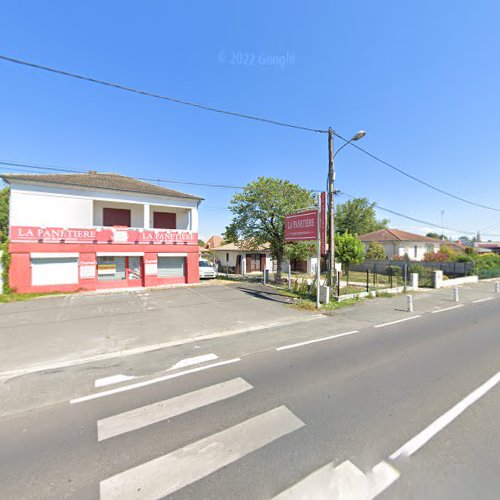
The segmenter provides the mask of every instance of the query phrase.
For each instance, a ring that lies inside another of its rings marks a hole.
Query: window
[[[414,258],[416,259],[418,256],[418,247],[416,244],[414,247]]]
[[[49,285],[72,284],[77,284],[79,280],[78,277],[78,257],[60,257],[56,258],[31,258],[32,281],[32,285]]]
[[[176,213],[160,212],[154,212],[153,217],[153,228],[170,229],[176,229]]]
[[[434,244],[429,244],[427,245],[426,246],[426,253],[434,253]]]
[[[122,226],[131,227],[131,211],[127,209],[107,208],[103,208],[103,226],[109,226],[107,227],[116,226]]]
[[[185,257],[158,257],[158,277],[184,277],[185,273],[184,269],[185,267]]]
[[[97,260],[97,269],[98,281],[109,281],[126,280],[126,264],[125,257],[103,256],[99,257],[98,255]]]
[[[229,262],[229,253],[226,253],[226,262]]]

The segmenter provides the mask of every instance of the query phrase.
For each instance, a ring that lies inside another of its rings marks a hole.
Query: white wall
[[[92,227],[92,199],[74,198],[67,196],[53,196],[49,194],[12,190],[10,197],[10,226],[36,226],[59,227]]]
[[[188,230],[190,229],[191,221],[190,209],[179,208],[175,207],[168,207],[156,205],[152,205],[150,208],[150,219],[151,227],[153,226],[154,216],[154,212],[167,212],[176,214],[176,221],[177,229]]]
[[[421,242],[381,242],[382,247],[383,246],[388,259],[395,257],[404,257],[405,253],[409,255],[410,260],[416,260],[418,261],[423,260],[425,254],[428,250],[428,245],[432,245],[432,244]],[[435,253],[439,251],[441,244],[438,242],[433,244],[434,246],[433,252]],[[367,251],[369,247],[369,243],[365,243],[365,250]],[[417,248],[417,252],[415,256],[415,245]]]
[[[194,232],[198,232],[198,199],[174,198],[106,190],[71,188],[46,185],[35,183],[11,182],[10,225],[22,226],[85,227],[102,226],[102,207],[131,209],[131,223],[133,227],[143,227],[144,219],[144,204],[150,204],[157,211],[169,211],[178,213],[178,225],[180,229],[189,229]],[[94,202],[97,208],[93,215]]]

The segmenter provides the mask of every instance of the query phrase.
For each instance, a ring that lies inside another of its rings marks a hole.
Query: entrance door
[[[142,277],[143,279],[142,264],[142,257],[138,256],[128,256],[127,259],[127,280],[129,286],[143,286],[143,282]]]

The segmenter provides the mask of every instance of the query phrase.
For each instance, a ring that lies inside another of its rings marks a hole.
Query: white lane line
[[[435,313],[439,313],[455,309],[463,307],[463,304],[461,304],[459,305],[453,306],[432,311],[433,315]]]
[[[209,353],[211,354],[201,355],[196,357],[192,357],[184,359],[176,363],[169,368],[168,371],[183,368],[208,361],[211,361],[219,358],[215,353]]]
[[[396,324],[408,321],[419,318],[422,316],[420,315],[416,315],[410,317],[397,320],[390,322],[374,325],[374,328],[379,328]]]
[[[112,395],[115,394],[143,387],[193,373],[209,369],[234,363],[241,361],[241,357],[219,362],[175,373],[133,384],[88,395],[70,400],[70,404],[74,404]]]
[[[395,460],[401,456],[406,457],[410,456],[418,450],[430,440],[434,436],[454,420],[470,406],[483,396],[500,382],[500,371],[480,386],[432,423],[400,448],[393,453],[389,458]]]
[[[241,378],[236,378],[231,380],[188,393],[172,398],[99,420],[97,424],[98,436],[98,441],[102,441],[112,437],[145,427],[208,405],[240,394],[253,388],[250,384]]]
[[[479,303],[489,301],[494,299],[494,297],[489,297],[485,298],[472,301],[474,303]]]
[[[281,406],[172,452],[130,469],[100,482],[100,500],[129,499],[155,499],[162,498],[188,485],[205,477],[219,469],[276,440],[304,426],[303,422],[285,407]]]
[[[288,345],[283,346],[276,348],[276,351],[280,351],[290,349],[307,345],[319,342],[330,340],[337,338],[354,334],[359,333],[359,331],[356,330],[333,335],[331,336],[315,339],[294,344]]]
[[[305,478],[280,494],[274,497],[274,500],[335,499],[353,499],[364,500],[373,499],[398,479],[400,474],[397,470],[385,461],[380,462],[369,472],[365,474],[348,460],[334,468],[333,462],[315,471]]]
[[[118,374],[116,375],[110,376],[102,378],[96,379],[94,383],[94,387],[97,388],[106,386],[135,379],[138,377],[134,376],[130,376],[122,374]]]

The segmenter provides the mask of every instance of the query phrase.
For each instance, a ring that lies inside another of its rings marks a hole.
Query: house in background
[[[219,271],[224,272],[228,269],[230,273],[241,274],[248,274],[254,272],[262,272],[265,270],[274,271],[276,266],[271,257],[271,253],[267,244],[260,246],[255,249],[245,250],[243,245],[239,245],[232,243],[228,243],[212,249],[216,256]]]
[[[365,245],[365,250],[367,250],[371,242],[376,242],[381,244],[384,248],[388,259],[403,257],[408,254],[409,259],[417,261],[423,260],[425,253],[436,253],[441,249],[442,241],[425,236],[395,229],[382,229],[377,231],[369,233],[359,236],[359,238]]]
[[[83,174],[4,174],[3,179],[10,187],[10,216],[9,223],[11,263],[9,275],[10,287],[22,293],[31,292],[72,291],[149,286],[199,282],[198,217],[198,206],[202,198],[147,183],[125,176],[91,171]]]
[[[487,253],[492,252],[498,254],[500,254],[500,242],[475,242],[474,244],[474,248],[476,252],[481,253]]]

